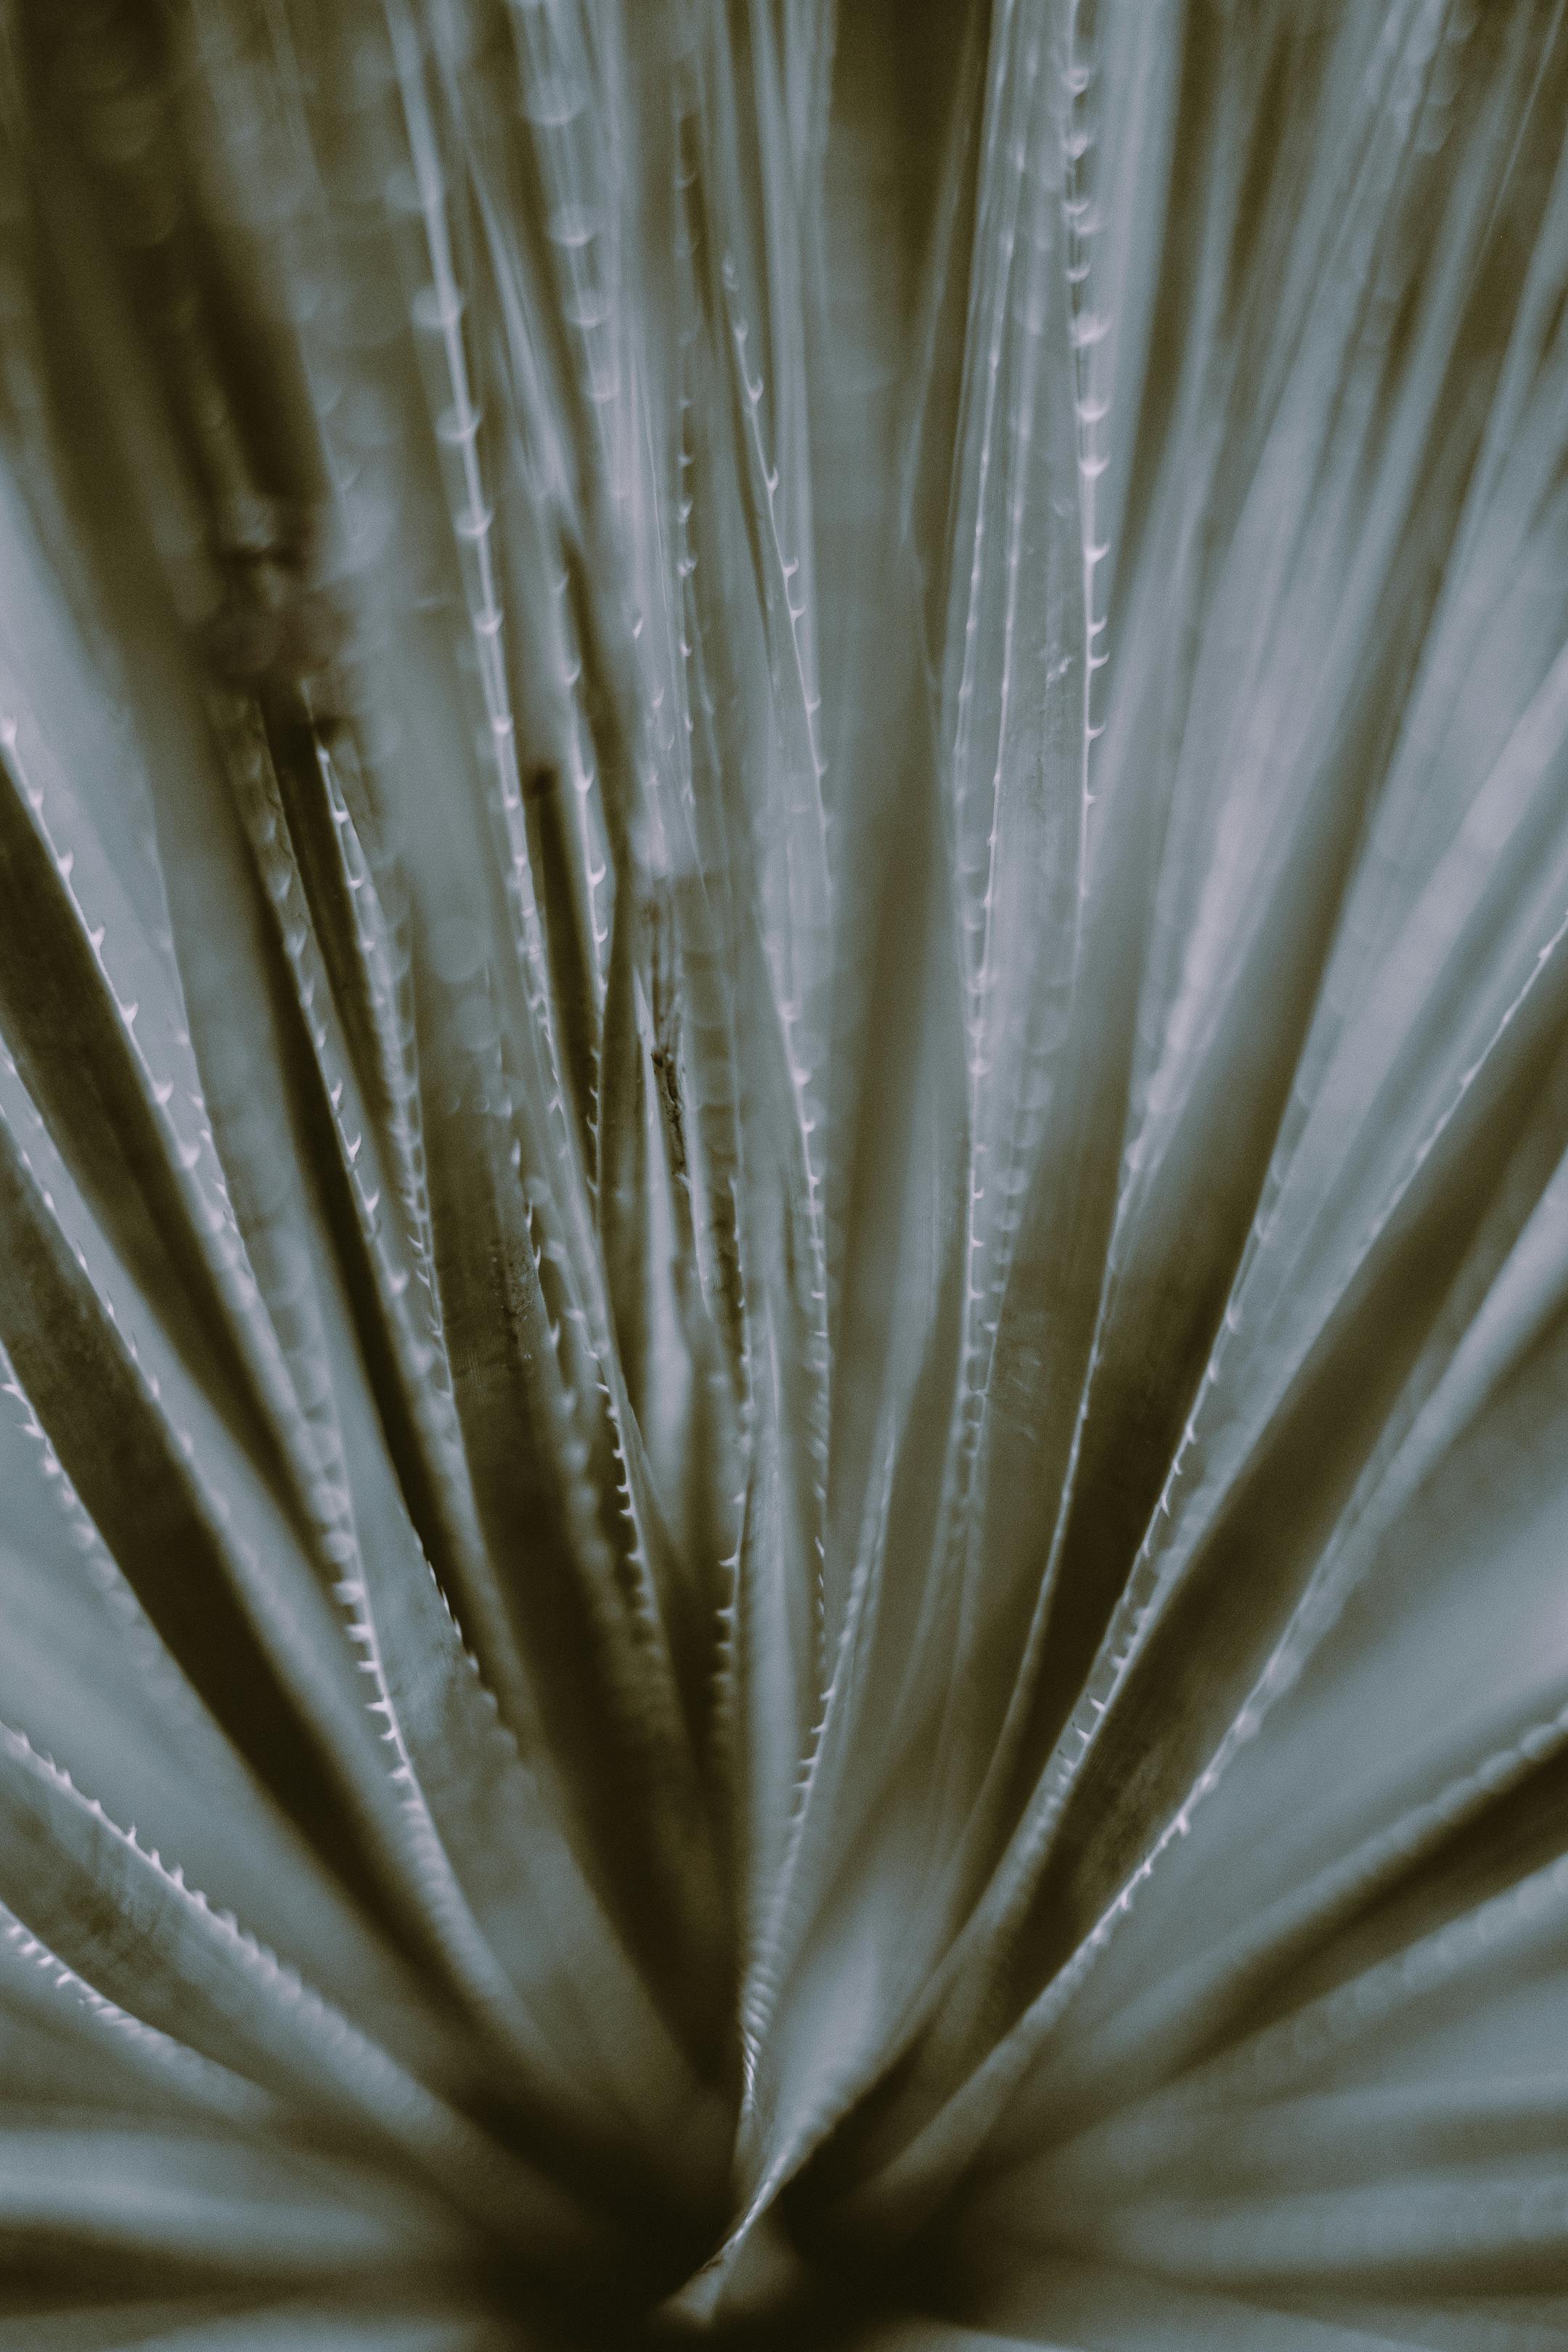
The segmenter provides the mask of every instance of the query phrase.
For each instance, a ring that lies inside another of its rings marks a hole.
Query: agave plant
[[[0,47],[0,2346],[40,2352],[425,2352],[712,2340],[807,2348],[1568,2346],[1568,8],[1534,0],[6,0]]]

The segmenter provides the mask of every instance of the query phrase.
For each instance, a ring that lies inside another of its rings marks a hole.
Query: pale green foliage
[[[10,0],[0,16],[0,2347],[358,2352],[645,2341],[685,2329],[784,2347],[1548,2346],[1568,2343],[1563,1381],[1568,1370],[1568,23],[1552,0]]]

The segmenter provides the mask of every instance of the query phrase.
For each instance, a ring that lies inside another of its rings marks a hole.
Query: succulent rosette
[[[1568,18],[1558,0],[5,0],[0,23],[0,2320],[2,2352],[547,2352],[677,2340],[873,2352],[1326,2352],[1568,2347]]]

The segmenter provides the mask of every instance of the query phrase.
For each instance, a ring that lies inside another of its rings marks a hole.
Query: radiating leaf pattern
[[[0,2348],[424,2352],[715,2340],[889,2351],[1568,2346],[1568,7],[1554,0],[4,0],[0,83]]]

